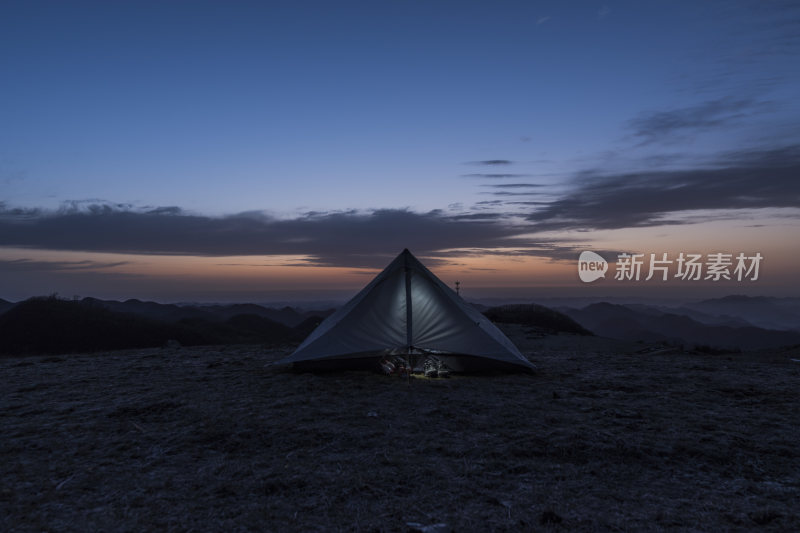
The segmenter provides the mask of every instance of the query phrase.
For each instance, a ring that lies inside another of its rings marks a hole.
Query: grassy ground
[[[567,336],[536,338],[511,325],[508,332],[539,368],[536,374],[457,377],[448,380],[404,379],[367,373],[293,374],[263,367],[285,352],[252,347],[145,350],[56,357],[9,357],[0,360],[0,531],[168,530],[407,531],[409,522],[446,524],[454,531],[587,530],[800,530],[800,364],[788,360],[798,354],[715,356],[662,352],[636,353],[644,347],[600,339]]]

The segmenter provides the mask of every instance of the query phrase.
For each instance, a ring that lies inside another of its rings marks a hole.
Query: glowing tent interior
[[[530,370],[534,367],[502,332],[476,309],[464,301],[405,249],[357,295],[321,323],[292,354],[279,361],[303,369],[333,369],[378,368],[379,362],[388,356],[401,357],[417,370],[424,359],[435,358],[453,371],[462,372],[493,369],[516,370]]]

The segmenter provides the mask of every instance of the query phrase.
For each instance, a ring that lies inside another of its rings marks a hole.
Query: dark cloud
[[[174,206],[166,206],[162,207],[156,207],[148,210],[147,213],[157,215],[179,215],[183,213],[183,211],[180,207]]]
[[[501,220],[507,217],[507,215],[503,213],[498,213],[491,212],[487,213],[471,213],[452,215],[448,219],[456,221],[463,220]]]
[[[222,256],[249,255],[299,255],[297,265],[322,265],[356,267],[380,267],[405,247],[434,262],[449,259],[443,250],[478,250],[474,253],[507,254],[507,250],[518,250],[521,255],[568,259],[585,246],[546,241],[529,235],[548,231],[568,229],[585,231],[671,224],[688,224],[730,216],[731,210],[800,206],[800,144],[777,149],[728,152],[716,159],[713,165],[687,170],[660,170],[614,174],[581,173],[558,196],[538,195],[537,184],[507,183],[486,192],[504,199],[479,202],[472,208],[454,213],[442,210],[417,213],[403,209],[386,209],[370,211],[309,212],[292,219],[278,219],[257,211],[217,217],[188,213],[175,206],[132,209],[126,204],[71,202],[54,211],[16,208],[0,203],[0,246],[37,249],[142,254]],[[0,262],[0,271],[58,271],[67,277],[120,265],[85,261],[43,263],[30,260]],[[515,213],[511,205],[525,212]]]
[[[347,212],[312,212],[295,219],[281,220],[258,213],[244,213],[222,217],[213,217],[187,214],[174,208],[152,209],[142,212],[115,209],[107,205],[92,206],[82,205],[80,211],[14,215],[11,209],[0,210],[0,246],[95,252],[220,256],[241,255],[273,255],[284,254],[309,256],[308,264],[378,267],[407,246],[420,256],[442,249],[470,246],[491,249],[509,244],[521,229],[502,222],[502,216],[493,213],[476,216],[470,214],[448,215],[441,211],[425,213],[387,209],[365,213]]]
[[[557,241],[549,239],[544,239],[534,244],[519,246],[519,240],[514,245],[503,249],[491,250],[491,255],[513,258],[540,257],[560,261],[576,261],[581,251],[589,249],[595,251],[606,257],[616,257],[617,251],[598,250],[585,243]],[[479,257],[487,254],[487,250],[479,248],[461,248],[434,253],[434,256],[442,260],[449,260],[467,257]]]
[[[546,196],[551,194],[545,193],[533,191],[518,192],[508,191],[494,191],[488,192],[480,192],[479,194],[484,194],[496,196],[537,196],[542,195]]]
[[[698,105],[666,111],[644,113],[628,122],[628,126],[632,131],[634,136],[641,139],[641,144],[648,144],[653,142],[675,140],[685,135],[705,130],[729,126],[743,118],[763,111],[770,108],[771,103],[756,101],[752,99],[737,99],[723,98],[704,102]]]
[[[35,208],[21,208],[8,206],[8,204],[4,202],[0,202],[0,222],[4,219],[22,220],[26,218],[34,218],[42,215],[42,210]]]
[[[501,159],[495,159],[491,160],[484,160],[468,162],[467,164],[477,165],[492,166],[512,165],[514,162],[509,160]]]
[[[14,260],[0,260],[0,272],[20,272],[43,271],[51,272],[86,271],[100,270],[130,264],[128,261],[110,262],[99,262],[86,260],[82,261],[39,261],[28,259],[18,259]]]
[[[100,199],[95,198],[93,199],[71,200],[63,201],[58,211],[62,214],[75,214],[79,213],[100,214],[124,210],[130,210],[134,209],[134,205],[127,203],[115,203]]]
[[[697,222],[714,218],[711,213],[688,220],[679,218],[683,212],[698,210],[724,210],[799,207],[800,200],[800,145],[771,150],[730,152],[721,156],[713,167],[691,170],[659,171],[610,175],[583,175],[576,181],[572,190],[528,216],[528,220],[535,223],[539,230],[570,229],[606,229]]]
[[[532,188],[543,187],[543,184],[529,183],[507,183],[505,184],[484,184],[480,186],[485,187],[505,189],[515,189]]]

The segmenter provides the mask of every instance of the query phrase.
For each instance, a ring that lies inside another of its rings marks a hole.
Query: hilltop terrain
[[[681,530],[800,531],[800,448],[800,415],[797,406],[800,352],[796,349],[713,356],[587,335],[548,335],[528,326],[502,325],[510,337],[537,366],[537,373],[460,376],[442,380],[404,379],[366,372],[297,374],[264,365],[293,349],[258,346],[161,348],[55,356],[4,357],[0,362],[5,384],[0,395],[0,529],[5,531],[196,530],[409,531],[409,523],[448,525],[443,530],[519,531],[524,530]]]

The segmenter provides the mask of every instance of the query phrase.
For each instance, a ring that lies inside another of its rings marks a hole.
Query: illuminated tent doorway
[[[477,310],[465,302],[430,271],[406,249],[351,300],[322,322],[293,353],[277,363],[293,363],[296,368],[329,369],[377,368],[380,360],[388,356],[402,356],[415,369],[426,359],[435,358],[454,371],[472,371],[493,369],[520,370],[535,368],[505,335]]]

